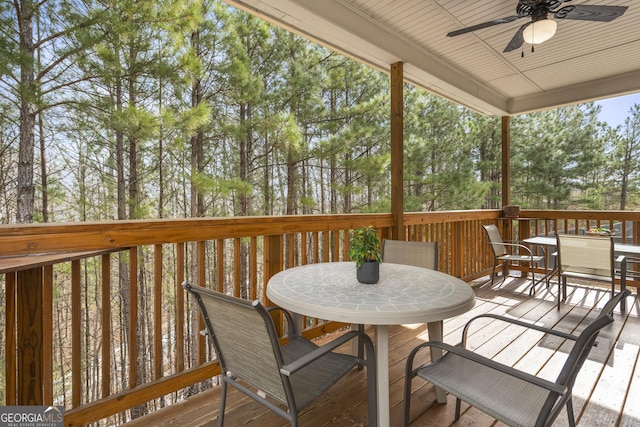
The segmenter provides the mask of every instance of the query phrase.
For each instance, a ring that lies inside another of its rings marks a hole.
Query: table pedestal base
[[[388,326],[384,325],[375,325],[375,344],[377,375],[378,402],[378,418],[380,427],[388,427],[390,422],[390,390],[389,386],[390,382],[389,373],[389,339]],[[436,321],[427,323],[429,339],[431,341],[443,341],[443,321]],[[447,402],[446,391],[436,388],[437,401],[442,404]],[[431,360],[435,361],[442,357],[442,349],[431,348]]]
[[[428,335],[430,341],[443,341],[443,321],[438,321],[434,322],[428,322]],[[443,353],[442,349],[438,348],[431,347],[430,351],[431,357],[431,361],[434,362],[441,358]],[[437,387],[436,388],[436,395],[438,403],[446,403],[447,399],[446,392]]]

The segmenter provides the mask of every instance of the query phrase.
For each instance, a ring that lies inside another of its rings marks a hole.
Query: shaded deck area
[[[640,391],[639,345],[640,339],[639,302],[635,293],[628,299],[626,314],[617,309],[614,323],[603,331],[577,379],[574,389],[574,408],[578,426],[640,426],[640,407],[637,401]],[[581,329],[581,323],[593,317],[609,297],[608,289],[573,282],[569,285],[567,302],[558,312],[555,305],[556,282],[552,281],[549,290],[540,285],[534,298],[528,296],[529,280],[508,277],[504,284],[481,286],[487,278],[473,283],[477,299],[475,307],[465,315],[444,321],[445,341],[454,344],[460,341],[461,328],[471,317],[483,313],[502,314],[570,332]],[[551,378],[556,375],[566,356],[566,350],[560,341],[541,337],[539,333],[530,332],[498,322],[479,322],[470,335],[469,346],[484,354],[527,371]],[[354,371],[334,386],[312,406],[304,410],[300,420],[302,426],[366,426],[366,386],[363,372]],[[450,397],[448,404],[436,404],[434,386],[416,381],[412,397],[412,426],[501,426],[495,420],[463,403],[461,421],[453,423],[455,400]],[[220,392],[219,387],[129,423],[128,427],[143,426],[217,426]],[[428,338],[426,325],[403,325],[390,328],[390,377],[391,425],[400,426],[405,362],[410,349]],[[227,401],[226,426],[287,426],[283,420],[231,388]],[[563,412],[554,425],[567,425],[566,416]]]

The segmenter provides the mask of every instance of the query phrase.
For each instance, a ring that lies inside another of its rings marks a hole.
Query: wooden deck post
[[[510,116],[503,116],[502,119],[502,133],[501,131],[502,139],[502,206],[510,205]]]
[[[502,209],[503,207],[511,204],[510,193],[510,116],[502,116],[502,132],[501,130],[502,141]],[[505,240],[512,240],[513,236],[512,221],[506,220],[504,223],[503,232]]]
[[[403,161],[403,75],[403,62],[398,62],[391,65],[390,75],[391,77],[391,189],[391,208],[393,217],[392,238],[399,240],[405,240],[403,218],[404,209],[403,202],[403,172],[404,168]]]

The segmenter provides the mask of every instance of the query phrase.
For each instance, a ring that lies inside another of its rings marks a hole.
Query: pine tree
[[[613,135],[608,139],[613,140],[613,149],[610,158],[610,162],[615,179],[614,183],[620,192],[620,200],[619,209],[624,211],[627,207],[629,196],[633,194],[637,194],[638,182],[639,177],[637,172],[640,167],[640,104],[635,104],[629,111],[630,116],[625,119],[624,129],[615,129],[615,138]]]

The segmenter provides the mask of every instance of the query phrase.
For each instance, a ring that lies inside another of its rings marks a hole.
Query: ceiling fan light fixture
[[[551,19],[541,19],[532,23],[525,28],[522,35],[525,42],[529,44],[539,44],[551,39],[555,35],[557,28],[557,22]]]

